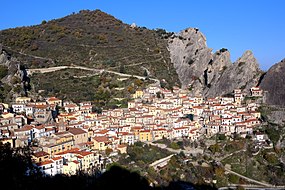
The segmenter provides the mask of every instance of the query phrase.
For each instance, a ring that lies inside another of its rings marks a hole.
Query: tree
[[[239,176],[233,174],[229,174],[229,180],[231,183],[238,184],[240,179]]]
[[[133,93],[135,92],[134,88],[132,86],[128,86],[127,89],[128,92],[132,94]]]
[[[265,161],[266,160],[271,164],[277,164],[278,163],[278,159],[275,155],[274,153],[265,153],[263,157],[264,157]]]
[[[113,151],[113,150],[109,148],[108,147],[105,151],[105,153],[108,157]]]
[[[265,131],[269,138],[274,144],[275,145],[279,139],[280,137],[280,132],[274,128],[272,127],[274,126],[269,126]]]
[[[6,66],[2,65],[0,65],[0,79],[1,79],[7,75],[8,73],[8,68]]]
[[[135,172],[130,172],[127,170],[119,166],[112,166],[108,171],[104,172],[96,182],[93,189],[131,189],[144,190],[151,189],[147,180],[146,179]]]
[[[120,73],[125,73],[125,69],[124,65],[121,64],[119,70]]]
[[[221,145],[215,144],[214,145],[210,145],[209,149],[214,155],[216,152],[220,152],[221,147],[219,146]]]
[[[156,92],[156,97],[158,98],[162,98],[162,94],[159,90],[159,92]]]
[[[178,144],[174,142],[171,142],[170,146],[169,147],[173,149],[179,149],[180,148]]]
[[[143,76],[147,77],[148,75],[148,74],[147,70],[144,70]]]
[[[34,177],[38,178],[42,176],[40,172],[34,165],[31,158],[31,151],[29,147],[19,148],[12,149],[10,143],[8,143],[4,144],[0,143],[0,179],[4,182],[9,184],[9,188],[12,189],[18,189],[22,187],[25,183],[30,180],[32,181]]]
[[[136,79],[134,82],[136,86],[142,87],[141,86],[143,85],[143,81],[139,79]]]

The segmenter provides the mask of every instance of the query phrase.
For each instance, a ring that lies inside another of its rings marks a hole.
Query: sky
[[[40,24],[44,20],[50,20],[63,17],[73,13],[77,13],[82,9],[94,10],[98,9],[112,15],[117,18],[128,24],[136,23],[139,26],[143,26],[151,29],[162,28],[170,32],[177,32],[190,27],[197,27],[207,37],[207,46],[215,51],[225,47],[230,51],[232,62],[236,61],[246,50],[252,50],[258,61],[262,70],[266,71],[274,64],[285,58],[285,15],[284,10],[285,4],[285,0],[144,0],[140,1],[130,0],[49,0],[45,1],[37,0],[6,0],[1,2],[0,23],[0,30],[10,28]]]

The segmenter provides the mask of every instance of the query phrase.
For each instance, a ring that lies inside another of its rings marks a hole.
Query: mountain
[[[10,79],[9,85],[13,92],[19,93],[19,77],[15,69],[15,63],[30,70],[34,69],[64,66],[59,69],[53,69],[49,74],[38,72],[30,75],[30,96],[44,97],[53,95],[74,101],[87,100],[95,100],[106,106],[113,99],[111,104],[125,104],[135,90],[159,80],[161,85],[171,89],[175,85],[189,89],[192,95],[201,95],[207,97],[226,95],[233,92],[233,90],[239,88],[246,92],[252,87],[260,84],[264,89],[273,90],[266,87],[266,81],[271,81],[270,72],[266,74],[263,81],[264,72],[259,68],[259,64],[251,51],[246,51],[239,59],[232,63],[230,59],[230,53],[227,49],[223,48],[213,53],[211,48],[207,47],[206,38],[197,28],[188,28],[178,33],[168,32],[162,29],[151,30],[144,27],[139,27],[134,24],[128,25],[110,15],[99,10],[92,11],[83,10],[78,13],[69,15],[63,18],[43,22],[39,25],[9,29],[0,31],[0,37],[1,51],[0,64],[8,68],[14,68],[13,72],[9,71],[10,75],[1,78],[2,83]],[[9,92],[7,85],[5,90],[1,91]],[[13,62],[14,67],[9,66]]]
[[[150,30],[143,27],[130,26],[108,14],[98,10],[93,11],[83,10],[77,14],[73,14],[62,18],[49,21],[44,21],[39,25],[9,29],[0,31],[0,44],[2,44],[2,52],[10,55],[19,63],[29,69],[63,66],[83,66],[94,70],[94,72],[77,69],[66,69],[54,72],[48,75],[39,73],[31,75],[31,83],[32,91],[36,93],[40,91],[43,96],[51,95],[55,95],[59,97],[79,101],[80,97],[83,100],[94,100],[95,92],[99,89],[109,97],[110,95],[119,98],[129,97],[131,92],[137,88],[145,86],[143,85],[135,85],[141,83],[149,83],[149,81],[136,81],[135,78],[129,77],[130,81],[123,82],[119,75],[107,73],[95,73],[95,69],[104,70],[126,74],[142,76],[146,78],[154,78],[166,81],[168,86],[179,85],[179,80],[170,58],[165,38],[168,34],[163,30]],[[123,87],[130,91],[119,92],[113,89]]]
[[[273,65],[267,72],[264,76],[260,84],[260,87],[265,91],[267,91],[266,96],[266,103],[273,105],[285,106],[285,58],[278,63]]]
[[[110,15],[99,10],[91,11],[84,10],[77,14],[73,14],[60,19],[52,20],[48,22],[44,21],[41,25],[4,30],[0,32],[0,41],[5,49],[19,59],[19,61],[24,63],[30,68],[47,67],[65,65],[78,65],[96,68],[112,69],[118,71],[120,66],[124,66],[127,73],[130,71],[133,74],[143,75],[144,71],[147,70],[150,76],[156,77],[160,79],[164,79],[171,82],[177,81],[177,77],[170,61],[167,49],[167,41],[161,38],[161,34],[154,30],[149,30],[143,27],[134,27],[126,24]]]
[[[239,88],[247,90],[253,86],[257,85],[262,72],[259,68],[259,66],[251,51],[246,51],[235,63],[231,63],[230,58],[230,54],[227,49],[223,48],[213,54],[211,49],[207,47],[205,36],[196,28],[189,28],[182,31],[175,36],[172,36],[169,40],[169,47],[171,59],[177,72],[183,87],[188,87],[192,90],[193,94],[199,95],[210,96],[212,97],[222,95],[233,92],[234,89]]]

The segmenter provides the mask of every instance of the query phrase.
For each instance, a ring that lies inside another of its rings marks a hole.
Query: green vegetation
[[[240,179],[237,175],[229,174],[228,178],[230,183],[234,184],[238,184]]]
[[[223,141],[226,140],[227,136],[226,138],[225,134],[217,134],[217,138],[219,141]]]
[[[126,78],[123,80],[118,76],[113,74],[103,73],[99,75],[91,71],[87,71],[78,69],[65,69],[46,74],[39,74],[39,73],[31,75],[32,81],[31,79],[32,86],[35,92],[37,92],[40,90],[44,90],[39,94],[45,97],[50,96],[56,96],[63,99],[70,100],[75,102],[86,101],[92,101],[95,106],[102,106],[110,108],[121,107],[126,107],[128,101],[132,98],[131,95],[136,89],[145,87],[151,83],[151,81],[143,81],[136,78]],[[49,81],[52,79],[52,82]]]
[[[112,70],[118,72],[136,75],[143,75],[143,67],[149,71],[150,77],[166,80],[168,85],[172,86],[179,81],[177,74],[169,58],[169,52],[167,49],[167,39],[170,34],[162,30],[149,30],[143,27],[132,28],[118,20],[112,16],[102,12],[100,10],[92,11],[85,10],[77,14],[72,14],[63,18],[49,21],[43,21],[41,25],[4,30],[0,31],[0,42],[5,50],[19,61],[26,64],[28,68],[38,68],[67,65],[78,65],[92,68]],[[56,81],[49,74],[45,79],[50,83]],[[65,88],[73,88],[70,83],[66,83]],[[63,78],[59,78],[60,81],[65,82]],[[89,85],[82,85],[86,87]],[[60,93],[63,97],[65,95]]]
[[[129,156],[126,161],[125,159],[122,164],[127,163],[129,163],[133,161],[137,164],[142,167],[148,167],[148,165],[157,160],[165,157],[169,156],[171,153],[166,150],[158,148],[158,147],[145,144],[140,142],[136,142],[133,146],[128,146],[127,152]]]
[[[180,146],[175,142],[171,142],[169,147],[173,149],[180,149]]]
[[[161,158],[165,157],[170,154],[161,149],[141,143],[136,143],[135,145],[130,147],[127,155],[123,154],[121,155],[119,160],[119,164],[133,171],[139,172],[141,174],[145,174],[149,182],[157,183],[163,186],[172,186],[173,181],[180,182],[175,185],[176,189],[180,189],[178,185],[183,182],[184,183],[195,187],[195,189],[216,189],[215,187],[206,183],[205,180],[213,178],[215,171],[218,167],[211,164],[209,165],[202,166],[202,160],[199,165],[194,165],[196,157],[192,157],[193,159],[186,162],[182,161],[186,158],[184,154],[180,154],[172,156],[167,165],[157,170],[147,165]]]
[[[231,170],[248,177],[254,179],[261,181],[265,181],[271,184],[278,185],[283,185],[285,181],[285,174],[282,173],[284,165],[279,159],[284,156],[283,149],[262,149],[258,151],[258,154],[252,154],[253,150],[253,146],[249,145],[246,151],[240,151],[229,156],[222,160],[223,165],[228,164],[231,166]],[[229,180],[233,183],[239,179],[233,176],[229,175]],[[278,176],[278,178],[275,177]]]
[[[269,138],[273,143],[275,146],[280,137],[280,131],[276,129],[272,126],[268,126],[265,131]]]
[[[239,62],[238,65],[238,67],[240,67],[244,65],[246,63],[244,62]]]
[[[261,98],[261,97],[247,96],[246,96],[243,101],[246,105],[247,104],[251,102],[257,102],[255,101]],[[245,88],[245,87],[244,86],[244,88]]]
[[[229,50],[225,48],[221,48],[219,51],[222,53],[227,51]]]
[[[163,144],[165,144],[168,148],[177,149],[182,149],[182,150],[186,148],[184,147],[188,147],[193,146],[194,143],[191,143],[188,139],[176,140],[171,140],[164,138],[163,139],[155,141],[154,143]]]
[[[210,145],[209,150],[214,154],[222,151],[221,148],[222,147],[218,144],[213,144],[215,145]]]
[[[6,66],[2,65],[0,65],[0,79],[1,79],[7,75],[8,73],[8,68]]]

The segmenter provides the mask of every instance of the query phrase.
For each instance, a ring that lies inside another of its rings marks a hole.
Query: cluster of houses
[[[79,171],[90,172],[97,168],[104,168],[107,156],[114,153],[126,153],[126,149],[128,145],[132,145],[138,141],[146,142],[159,140],[164,138],[171,139],[187,138],[191,141],[195,141],[204,134],[210,136],[220,133],[231,136],[234,132],[243,135],[249,134],[253,132],[253,128],[260,125],[260,114],[257,110],[258,106],[255,102],[246,105],[242,104],[245,96],[240,90],[234,90],[234,97],[218,97],[205,99],[201,97],[194,97],[188,96],[188,91],[175,87],[171,91],[153,85],[144,90],[137,90],[133,96],[133,100],[128,102],[128,108],[120,108],[107,110],[103,110],[101,114],[92,112],[92,106],[90,102],[82,102],[78,104],[63,101],[55,97],[51,97],[41,102],[36,102],[27,97],[18,97],[14,103],[9,106],[6,104],[0,104],[0,110],[1,114],[0,123],[0,141],[5,143],[8,142],[14,147],[31,145],[34,151],[33,158],[38,167],[47,175],[63,174],[72,175]],[[262,97],[262,91],[257,87],[251,88],[251,95],[257,97]]]

